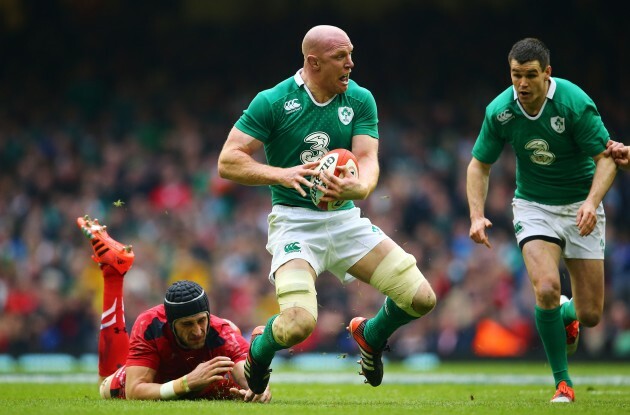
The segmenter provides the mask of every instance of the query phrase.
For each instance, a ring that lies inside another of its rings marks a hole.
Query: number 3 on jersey
[[[325,154],[329,151],[328,147],[330,142],[330,137],[324,132],[318,132],[312,133],[304,138],[304,143],[311,144],[309,150],[305,150],[300,154],[300,158],[302,163],[306,163],[315,161],[319,161],[323,156]]]
[[[540,139],[535,139],[530,141],[525,145],[525,149],[529,150],[533,150],[533,154],[530,157],[530,159],[533,163],[543,165],[551,165],[554,161],[556,157],[552,152],[548,151],[549,147],[548,143],[544,140]]]

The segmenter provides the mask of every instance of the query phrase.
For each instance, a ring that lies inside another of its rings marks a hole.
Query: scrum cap
[[[198,284],[191,281],[184,280],[175,282],[167,289],[164,300],[164,307],[168,323],[172,326],[176,319],[190,316],[202,312],[206,312],[210,313],[208,297],[202,287]]]

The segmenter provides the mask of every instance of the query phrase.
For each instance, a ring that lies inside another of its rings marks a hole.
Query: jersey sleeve
[[[139,366],[151,368],[157,371],[160,363],[160,358],[156,342],[146,339],[145,332],[150,329],[151,321],[141,315],[140,315],[133,326],[130,338],[129,351],[126,364],[128,366]]]
[[[263,91],[257,94],[248,107],[237,121],[234,126],[241,131],[263,142],[265,142],[270,136],[273,129],[273,120],[271,106]]]
[[[379,138],[377,108],[376,102],[370,91],[366,90],[366,94],[359,111],[356,122],[355,121],[352,135],[368,135],[374,138]]]
[[[598,155],[606,149],[606,144],[610,136],[606,129],[594,103],[588,98],[588,103],[582,113],[576,121],[574,133],[576,141],[581,149],[587,154],[592,157]]]
[[[494,118],[489,111],[486,111],[485,117],[478,137],[472,149],[472,156],[483,163],[492,164],[498,159],[504,147],[505,143],[504,139],[501,138],[494,123]]]

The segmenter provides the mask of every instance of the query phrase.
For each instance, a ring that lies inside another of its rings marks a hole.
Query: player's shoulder
[[[487,109],[491,109],[494,110],[499,109],[503,109],[514,104],[515,100],[514,88],[510,84],[510,86],[500,93],[487,105]]]
[[[294,75],[278,83],[272,87],[264,90],[259,93],[258,96],[262,97],[270,103],[274,103],[275,102],[283,99],[287,96],[293,93],[300,88],[296,81]]]
[[[496,120],[503,125],[507,121],[515,116],[515,108],[516,102],[514,94],[514,90],[511,85],[492,100],[486,107],[486,115],[491,118]]]
[[[136,319],[137,320],[145,321],[146,320],[151,321],[156,318],[162,322],[166,322],[166,316],[163,304],[159,304],[140,313]]]
[[[148,309],[138,314],[138,315],[134,322],[132,331],[136,337],[146,340],[155,340],[161,338],[164,333],[164,327],[166,324],[166,317],[163,304],[162,306],[161,304]]]
[[[345,92],[346,96],[357,99],[361,101],[368,99],[373,99],[373,96],[370,90],[366,88],[361,86],[354,80],[350,79],[349,82],[347,91]]]
[[[571,81],[562,78],[552,77],[552,86],[553,90],[551,96],[551,100],[555,103],[563,106],[578,114],[579,114],[587,107],[594,104],[593,102],[586,92],[580,87]]]
[[[218,333],[233,332],[237,333],[241,336],[241,330],[236,324],[231,321],[227,319],[216,316],[211,314],[210,317],[210,324]]]
[[[555,83],[556,91],[560,93],[575,94],[582,94],[586,95],[583,89],[576,84],[566,79],[556,77],[552,77],[552,82]]]

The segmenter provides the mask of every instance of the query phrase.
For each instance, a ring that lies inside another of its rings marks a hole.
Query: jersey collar
[[[547,97],[549,99],[553,99],[553,97],[554,97],[557,85],[555,80],[551,77],[549,78],[550,82],[549,89],[548,88]]]
[[[296,73],[294,76],[294,80],[298,86],[299,87],[300,87],[305,84],[303,79],[301,76],[302,68],[300,68]]]
[[[316,106],[323,107],[327,105],[334,100],[337,95],[334,95],[331,99],[326,102],[322,103],[317,102],[314,98],[310,90],[306,84],[301,76],[302,68],[300,68],[296,73],[294,76],[294,80],[298,86],[298,87],[302,87],[303,86],[305,91],[306,91],[309,96],[311,100]]]

